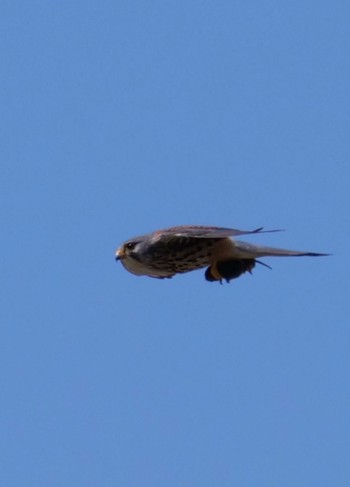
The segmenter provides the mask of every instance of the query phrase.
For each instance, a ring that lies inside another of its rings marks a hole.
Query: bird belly
[[[131,273],[139,276],[143,275],[151,277],[170,277],[175,273],[168,270],[164,269],[156,269],[134,259],[130,258],[126,258],[122,260],[122,265]]]
[[[213,248],[212,255],[212,262],[228,260],[234,258],[240,258],[244,257],[241,251],[237,248],[233,239],[229,238],[225,238],[218,241]]]

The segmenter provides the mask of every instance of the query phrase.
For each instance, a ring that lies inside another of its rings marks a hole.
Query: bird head
[[[141,241],[133,239],[126,242],[119,247],[116,252],[116,260],[133,259],[139,260],[137,258],[138,247]]]

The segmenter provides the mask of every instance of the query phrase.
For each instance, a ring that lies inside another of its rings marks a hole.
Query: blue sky
[[[350,415],[350,356],[348,248],[349,244],[349,102],[350,68],[349,3],[344,1],[182,1],[24,2],[13,0],[1,4],[1,222],[1,355],[0,484],[9,487],[103,486],[144,487],[167,486],[278,487],[347,485],[349,479]],[[166,281],[132,276],[114,261],[114,251],[126,238],[177,224],[206,224],[251,229],[261,226],[287,229],[283,233],[246,237],[251,242],[334,254],[330,258],[265,259],[274,269],[259,268],[226,286],[205,282],[202,270]]]

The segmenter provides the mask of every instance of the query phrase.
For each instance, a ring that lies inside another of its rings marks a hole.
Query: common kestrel
[[[209,226],[197,226],[184,225],[169,228],[133,238],[124,243],[116,252],[116,260],[120,260],[124,267],[130,272],[136,275],[144,275],[155,278],[170,278],[179,273],[184,273],[206,267],[205,278],[209,281],[230,281],[246,272],[250,273],[257,263],[270,267],[256,259],[265,256],[324,256],[330,254],[289,250],[255,245],[246,242],[235,240],[230,237],[248,234],[256,234],[279,231],[277,230],[263,230],[263,227],[250,231],[244,231],[235,229]]]

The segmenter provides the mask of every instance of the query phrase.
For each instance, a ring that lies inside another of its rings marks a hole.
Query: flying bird
[[[197,226],[185,225],[168,228],[130,239],[118,248],[116,252],[116,260],[121,262],[128,271],[136,275],[144,275],[155,278],[171,278],[176,274],[188,272],[206,267],[205,276],[207,281],[229,282],[247,272],[251,272],[257,263],[270,268],[268,265],[256,259],[267,256],[324,256],[330,254],[289,250],[255,245],[230,238],[242,235],[275,232],[280,230],[263,230],[263,227],[250,231],[210,226]]]

